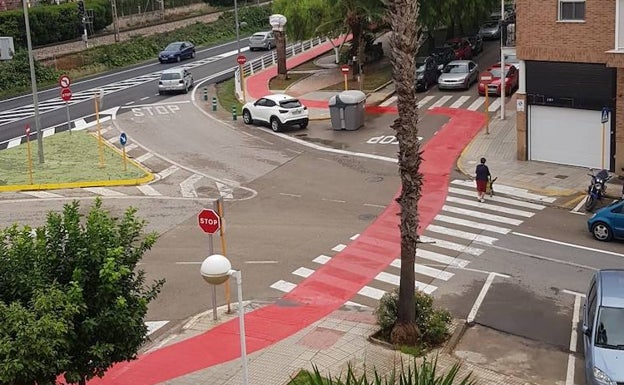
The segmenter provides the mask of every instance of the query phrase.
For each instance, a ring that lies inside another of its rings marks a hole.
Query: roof
[[[295,100],[298,98],[285,94],[270,94],[263,97],[277,102],[287,100]]]
[[[181,72],[185,69],[182,67],[172,67],[174,68],[169,68],[162,71],[162,73],[176,73]]]
[[[618,308],[624,308],[624,269],[606,269],[604,270],[600,270],[597,274],[600,280],[602,297],[602,306]]]

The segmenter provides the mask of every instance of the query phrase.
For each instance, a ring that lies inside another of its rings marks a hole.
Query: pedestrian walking
[[[490,172],[488,167],[486,164],[486,160],[483,156],[480,160],[480,164],[477,165],[475,170],[476,178],[477,194],[479,202],[484,202],[484,198],[486,193],[488,183],[491,177]]]

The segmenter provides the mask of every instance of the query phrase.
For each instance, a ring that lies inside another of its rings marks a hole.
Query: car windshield
[[[172,80],[181,79],[180,73],[176,73],[163,73],[161,76],[161,80]]]
[[[170,43],[165,49],[165,51],[176,51],[180,50],[182,43]]]
[[[443,72],[446,73],[465,73],[469,72],[468,69],[468,65],[464,64],[449,64],[444,68]]]
[[[416,60],[417,73],[418,72],[424,72],[425,70],[425,64],[426,64],[425,60],[426,58],[417,57]]]
[[[492,75],[493,78],[501,78],[501,74],[502,72],[500,67],[493,67],[495,68],[491,68],[489,71]],[[509,71],[509,69],[507,69],[506,73],[506,77],[508,75]]]
[[[498,23],[487,23],[483,25],[482,28],[487,29],[493,28],[497,28],[498,27]]]
[[[624,350],[624,308],[600,307],[599,312],[595,337],[595,346],[600,347]]]
[[[259,39],[261,40],[265,38],[265,34],[260,33],[252,35],[252,39],[258,40]]]
[[[288,100],[282,101],[279,103],[281,107],[289,109],[301,107],[302,106],[299,100],[295,99],[292,99]]]

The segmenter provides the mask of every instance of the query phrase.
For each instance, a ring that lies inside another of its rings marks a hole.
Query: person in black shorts
[[[486,159],[482,157],[480,160],[480,164],[477,165],[475,170],[476,176],[477,194],[479,202],[484,202],[484,198],[486,193],[487,184],[491,176],[488,166],[486,164]]]

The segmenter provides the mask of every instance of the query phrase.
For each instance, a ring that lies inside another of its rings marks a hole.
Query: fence
[[[244,75],[246,77],[250,76],[271,66],[276,65],[277,61],[277,50],[272,51],[272,52],[248,62],[242,66]],[[318,37],[302,42],[300,42],[289,45],[286,49],[286,57],[292,57],[309,50],[330,40],[326,37]],[[235,89],[236,95],[239,100],[243,100],[241,84],[240,69],[236,69],[235,74]]]

